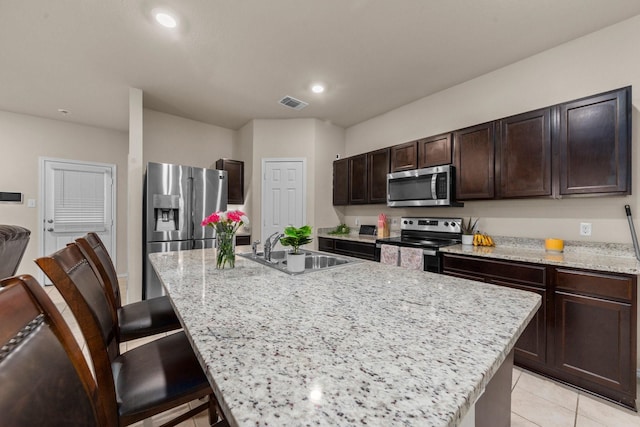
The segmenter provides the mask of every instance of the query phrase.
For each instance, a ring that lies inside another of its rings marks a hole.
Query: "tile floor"
[[[514,368],[512,383],[512,406],[511,427],[640,427],[640,414],[631,411],[524,370]],[[47,285],[46,290],[70,326],[87,357],[88,353],[80,330],[75,319],[55,287]],[[156,416],[150,419],[134,424],[135,427],[148,427],[157,426],[176,415],[188,411],[187,405],[183,406]],[[208,419],[206,411],[178,425],[182,427],[196,427],[207,426]],[[155,338],[151,337],[122,344],[122,351],[133,348]],[[640,390],[640,380],[637,388]],[[188,405],[199,403],[193,402]]]

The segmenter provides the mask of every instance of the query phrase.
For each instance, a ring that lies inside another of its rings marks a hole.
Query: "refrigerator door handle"
[[[188,230],[187,236],[191,239],[193,238],[194,222],[194,208],[193,210],[194,196],[193,173],[191,169],[188,177],[186,181],[187,188],[185,192],[185,204],[188,208],[189,215],[187,219],[186,223]]]

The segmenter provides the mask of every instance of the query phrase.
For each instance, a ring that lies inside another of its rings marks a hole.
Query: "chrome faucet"
[[[285,235],[279,232],[276,232],[267,238],[264,244],[264,259],[269,262],[271,261],[271,253],[276,244],[277,244],[282,237]]]
[[[252,242],[251,246],[252,248],[252,252],[254,259],[257,255],[257,248],[260,243],[261,243],[260,240],[255,240],[257,241]]]

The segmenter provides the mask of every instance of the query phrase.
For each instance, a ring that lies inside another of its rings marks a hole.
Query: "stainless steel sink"
[[[264,255],[261,251],[255,255],[251,253],[242,253],[237,255],[284,272],[291,275],[296,274],[302,274],[329,269],[348,264],[353,263],[361,262],[361,260],[313,251],[304,250],[305,256],[305,271],[298,273],[290,272],[287,268],[286,251],[273,251],[271,254],[271,261],[264,260]]]

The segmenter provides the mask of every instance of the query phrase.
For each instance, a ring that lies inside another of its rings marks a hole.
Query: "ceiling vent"
[[[279,103],[289,108],[291,108],[295,110],[300,110],[304,108],[309,105],[309,104],[303,101],[297,99],[290,96],[286,96],[280,100]]]

